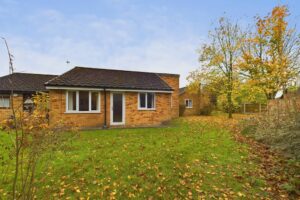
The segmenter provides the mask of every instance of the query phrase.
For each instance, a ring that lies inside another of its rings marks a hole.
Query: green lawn
[[[77,138],[63,146],[62,150],[43,157],[43,165],[38,170],[36,185],[38,199],[64,198],[68,197],[75,198],[82,197],[94,199],[113,198],[121,199],[132,198],[142,199],[149,198],[157,199],[192,198],[200,197],[211,198],[248,198],[256,195],[261,197],[269,195],[260,188],[265,187],[265,181],[257,177],[254,172],[256,164],[248,160],[248,147],[235,141],[228,131],[199,122],[182,118],[175,121],[167,128],[155,128],[123,129],[88,131],[81,132]],[[11,185],[6,182],[2,184],[0,179],[0,195],[5,198]],[[6,134],[0,133],[0,141],[8,144],[9,140]],[[6,151],[0,146],[1,153]]]

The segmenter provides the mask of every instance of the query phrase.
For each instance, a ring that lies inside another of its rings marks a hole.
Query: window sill
[[[194,107],[185,107],[188,109],[192,109]]]
[[[0,109],[7,110],[8,109],[12,109],[9,107],[0,107]]]
[[[146,109],[148,108],[138,108],[139,111],[156,111],[156,108]]]
[[[65,114],[99,114],[102,112],[98,111],[66,111]]]

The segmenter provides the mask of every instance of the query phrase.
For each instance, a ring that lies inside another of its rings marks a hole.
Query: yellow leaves
[[[110,191],[109,198],[112,200],[117,198],[115,197],[117,193],[117,191],[115,188],[111,193]]]
[[[63,187],[61,190],[60,188],[59,196],[64,196],[65,192],[65,189]]]
[[[74,190],[78,193],[80,193],[80,189],[78,189]]]
[[[241,193],[243,192],[239,192],[236,194],[240,197],[245,197],[245,194]]]
[[[186,181],[185,180],[181,180],[179,181],[181,185],[185,186],[186,185]]]
[[[268,97],[275,93],[287,84],[295,75],[295,68],[292,67],[295,62],[299,59],[299,56],[295,56],[294,52],[299,50],[300,47],[299,38],[293,36],[294,30],[287,27],[288,26],[286,18],[289,14],[288,10],[286,6],[276,6],[272,11],[272,13],[263,18],[257,16],[256,31],[248,39],[244,41],[244,48],[242,57],[240,64],[242,70],[250,75],[250,79],[256,80],[256,86],[258,86],[265,90],[266,96]]]
[[[129,192],[128,195],[129,198],[135,198],[136,197],[134,193]]]

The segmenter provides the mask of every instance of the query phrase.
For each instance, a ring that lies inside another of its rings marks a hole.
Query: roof
[[[186,91],[186,87],[181,87],[183,88],[179,88],[179,94],[181,94],[185,92]]]
[[[47,82],[45,86],[70,87],[76,87],[99,88],[120,89],[151,90],[155,90],[172,91],[173,89],[165,82],[159,77],[163,74],[146,72],[130,71],[119,70],[105,69],[95,68],[79,67],[75,67],[69,71]],[[164,74],[165,75],[172,75],[177,76],[176,74]]]
[[[0,93],[10,93],[12,89],[15,92],[25,93],[28,92],[45,91],[46,89],[44,85],[44,83],[56,77],[56,75],[42,74],[21,73],[15,73],[1,77],[0,78]]]

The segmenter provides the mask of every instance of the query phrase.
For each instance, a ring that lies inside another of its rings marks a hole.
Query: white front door
[[[123,93],[115,92],[113,93],[111,93],[111,125],[124,125],[125,123],[125,97]]]

